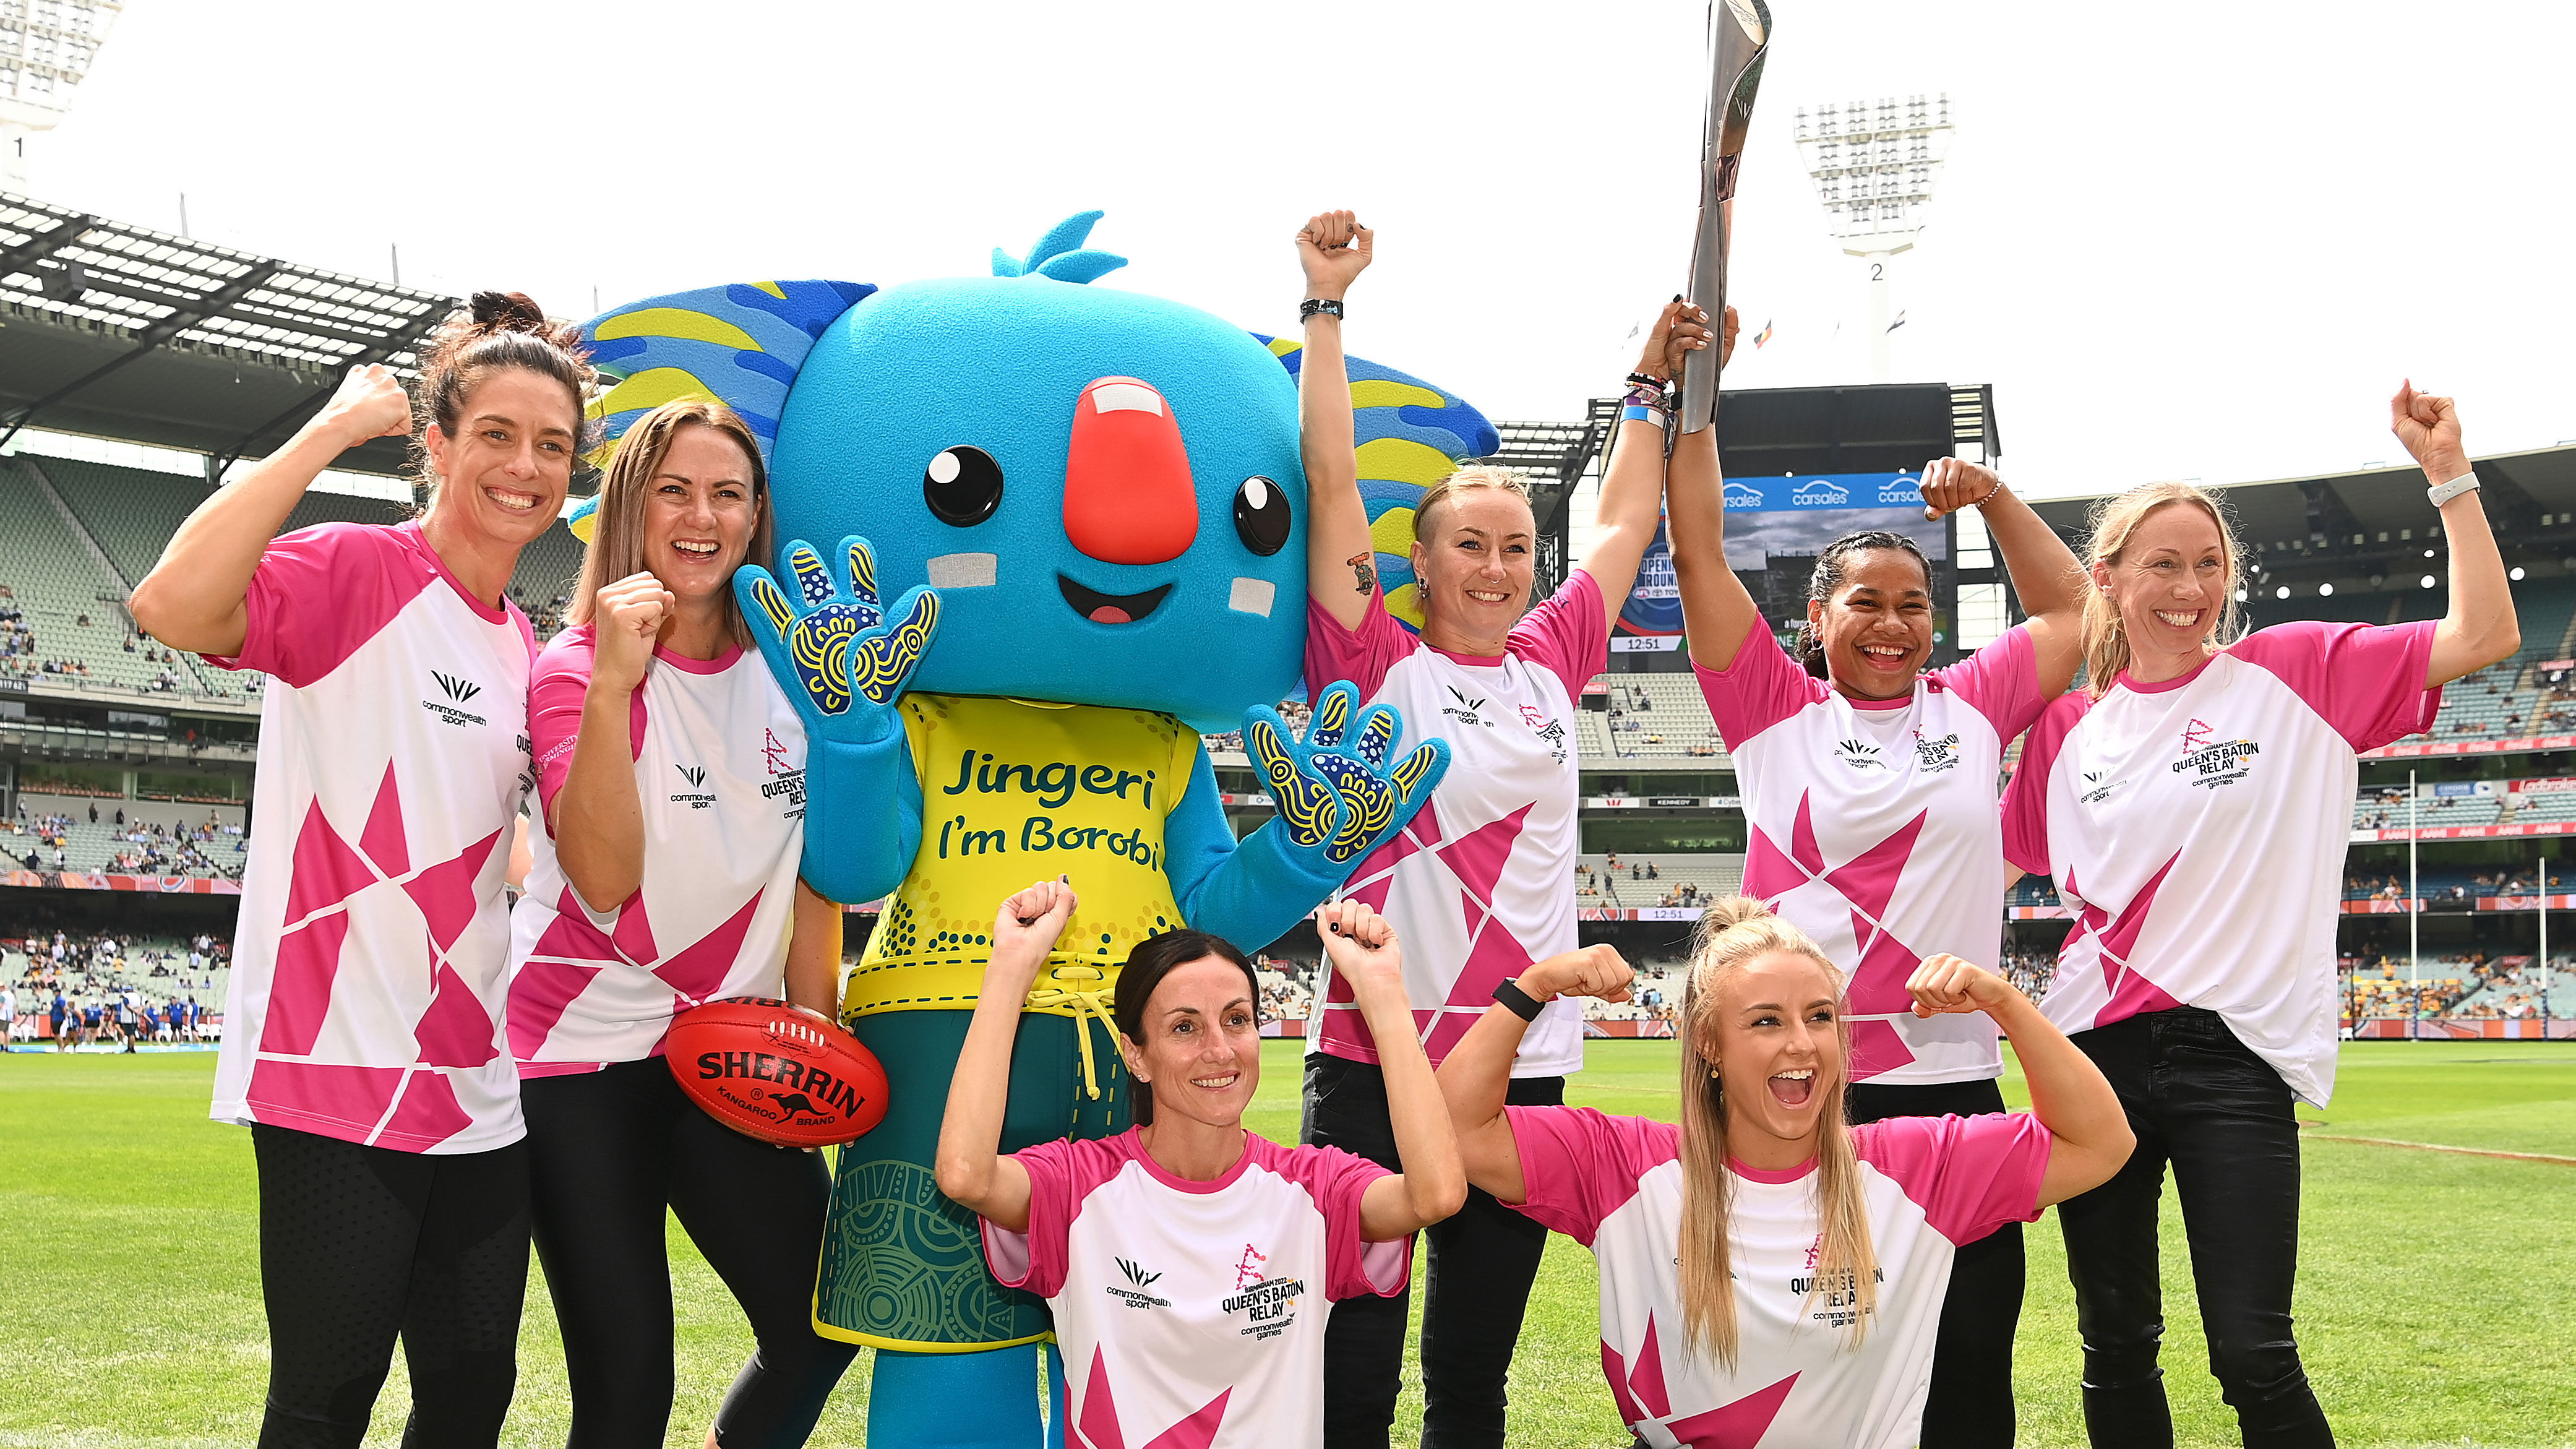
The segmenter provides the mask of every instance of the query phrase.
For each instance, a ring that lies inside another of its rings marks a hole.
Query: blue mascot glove
[[[1391,758],[1403,728],[1400,714],[1382,703],[1359,709],[1357,687],[1343,680],[1330,686],[1316,703],[1307,739],[1297,742],[1270,707],[1256,707],[1246,715],[1245,743],[1275,799],[1288,844],[1330,867],[1337,883],[1359,860],[1402,828],[1430,797],[1451,761],[1447,742],[1433,737],[1399,759]]]
[[[890,617],[879,603],[872,550],[863,538],[851,536],[839,545],[845,569],[837,579],[806,541],[792,541],[782,552],[783,569],[795,582],[794,598],[763,567],[747,564],[736,571],[734,589],[763,657],[807,729],[807,825],[803,875],[813,887],[834,901],[871,901],[898,885],[919,844],[919,810],[896,811],[898,829],[837,831],[840,822],[883,821],[888,802],[920,794],[895,701],[935,634],[940,602],[933,590],[920,586],[903,595]]]
[[[1398,759],[1394,752],[1404,730],[1399,713],[1383,704],[1357,710],[1357,688],[1344,681],[1329,687],[1315,704],[1313,724],[1302,744],[1290,734],[1273,710],[1260,706],[1246,713],[1245,742],[1277,805],[1280,816],[1238,842],[1216,804],[1214,776],[1203,754],[1191,788],[1167,822],[1178,901],[1190,925],[1237,941],[1274,941],[1344,884],[1363,857],[1400,831],[1427,802],[1451,760],[1447,742],[1433,738]]]

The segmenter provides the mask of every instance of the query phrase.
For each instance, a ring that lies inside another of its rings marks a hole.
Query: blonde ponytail
[[[1739,1330],[1730,1265],[1732,1194],[1723,1085],[1709,1051],[1717,1041],[1724,979],[1761,956],[1782,952],[1806,956],[1823,968],[1839,998],[1845,984],[1842,975],[1812,940],[1756,899],[1734,895],[1714,901],[1701,915],[1682,1012],[1681,1116],[1682,1207],[1678,1275],[1687,1336],[1694,1349],[1710,1353],[1731,1370],[1738,1358]],[[1846,1348],[1856,1348],[1864,1339],[1875,1304],[1878,1275],[1856,1154],[1844,1116],[1842,1078],[1828,1080],[1820,1073],[1814,1089],[1826,1094],[1818,1120],[1818,1167],[1812,1179],[1820,1223],[1819,1252],[1807,1299],[1820,1289],[1847,1293]],[[1848,1063],[1848,1028],[1837,1010],[1835,1027]]]

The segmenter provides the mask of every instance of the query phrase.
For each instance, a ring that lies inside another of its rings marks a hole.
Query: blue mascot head
[[[1294,352],[1179,302],[1085,285],[1124,259],[1082,246],[1099,212],[1059,224],[1023,260],[995,252],[991,277],[915,281],[882,289],[830,281],[744,284],[652,299],[606,313],[588,326],[602,369],[621,380],[599,405],[612,439],[642,411],[692,391],[722,398],[767,442],[780,537],[829,544],[852,533],[871,541],[884,598],[925,583],[941,594],[940,630],[908,686],[918,690],[1160,710],[1206,732],[1236,728],[1243,711],[1297,691],[1306,622],[1306,489],[1299,458]],[[1397,492],[1417,492],[1461,455],[1491,450],[1494,430],[1472,408],[1428,384],[1355,360],[1351,368],[1366,441],[1372,412],[1386,415],[1383,439],[1363,444],[1363,475],[1395,473]]]

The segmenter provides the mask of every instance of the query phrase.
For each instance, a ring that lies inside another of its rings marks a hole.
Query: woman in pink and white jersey
[[[674,1015],[723,996],[781,997],[828,1014],[838,982],[840,911],[802,884],[804,729],[754,648],[730,583],[735,568],[774,550],[771,504],[757,440],[739,416],[711,401],[683,398],[647,412],[627,429],[605,479],[567,629],[539,657],[529,695],[540,809],[528,891],[514,912],[508,1024],[533,1148],[534,1235],[564,1338],[576,1445],[657,1447],[666,1433],[674,1388],[674,1320],[663,1224],[672,1211],[751,1319],[758,1343],[718,1412],[708,1438],[739,1449],[803,1444],[855,1349],[813,1333],[809,1313],[829,1188],[820,1157],[755,1141],[717,1122],[685,1096],[661,1055]]]
[[[1576,707],[1583,685],[1607,666],[1609,636],[1661,521],[1662,434],[1644,407],[1632,408],[1602,483],[1594,548],[1548,600],[1532,600],[1537,527],[1525,487],[1505,469],[1465,466],[1430,487],[1414,508],[1412,557],[1423,624],[1418,636],[1392,618],[1372,564],[1376,546],[1358,484],[1352,407],[1342,347],[1342,297],[1370,258],[1374,235],[1344,211],[1315,215],[1297,239],[1309,297],[1300,375],[1301,444],[1311,500],[1306,688],[1314,698],[1335,680],[1352,680],[1365,702],[1396,705],[1410,729],[1448,741],[1454,762],[1430,801],[1400,835],[1358,864],[1344,891],[1386,914],[1406,943],[1406,980],[1418,1036],[1436,1065],[1514,970],[1578,944],[1574,872],[1579,848]],[[1451,1449],[1503,1443],[1506,1376],[1544,1244],[1544,1233],[1480,1195],[1431,1234],[1422,1342],[1425,1441]],[[1377,1039],[1349,984],[1327,975],[1307,1042],[1302,1140],[1393,1162]],[[1386,1443],[1401,1382],[1408,1303],[1397,1299],[1356,1304],[1335,1319],[1327,1371],[1330,1436],[1338,1446]],[[1514,1068],[1514,1102],[1561,1102],[1566,1075],[1582,1067],[1582,1020],[1571,1002],[1538,1023]],[[1709,339],[1699,317],[1677,300],[1659,318],[1639,366],[1658,377],[1668,356]]]
[[[252,1126],[261,1201],[261,1261],[272,1348],[262,1445],[357,1445],[400,1336],[414,1393],[407,1442],[493,1444],[512,1396],[528,1240],[528,1161],[515,1074],[500,1029],[509,938],[503,880],[514,822],[530,781],[525,708],[534,637],[504,593],[521,548],[555,525],[570,479],[591,374],[569,326],[552,325],[526,296],[485,292],[424,349],[417,406],[428,511],[398,527],[331,524],[275,536],[315,478],[348,447],[410,430],[415,404],[384,366],[361,366],[288,444],[194,510],[130,602],[143,630],[220,666],[266,672],[255,809],[212,1116]]]
[[[1750,898],[1728,897],[1704,914],[1682,1009],[1681,1124],[1606,1115],[1588,1108],[1506,1106],[1506,1071],[1521,1034],[1545,1003],[1574,993],[1626,1000],[1630,971],[1603,945],[1529,966],[1438,1070],[1470,1181],[1546,1227],[1581,1241],[1598,1259],[1603,1368],[1622,1418],[1642,1444],[1707,1448],[1765,1443],[1894,1449],[1917,1445],[1930,1389],[1937,1328],[1957,1248],[2108,1179],[2133,1146],[2117,1100],[2100,1073],[2017,989],[1978,966],[1937,954],[1912,971],[1905,985],[1918,1015],[1983,1013],[2012,1039],[2031,1091],[2032,1113],[1898,1118],[1848,1127],[1842,1105],[1852,1041],[1841,1006],[1847,984],[1815,941]]]
[[[2296,621],[2235,638],[2238,549],[2214,500],[2187,484],[2151,484],[2108,502],[2095,522],[2085,623],[2087,690],[2056,701],[2031,735],[2006,797],[2003,830],[2012,864],[2054,878],[2073,919],[2044,1008],[2100,1064],[2120,1094],[2142,1147],[2116,1180],[2060,1210],[2084,1342],[2086,1422],[2095,1445],[2169,1445],[2172,1429],[2157,1359],[2162,1321],[2156,1221],[2168,1161],[2188,1230],[2212,1369],[2249,1445],[2329,1445],[2332,1435],[2303,1371],[2291,1327],[2300,1173],[2293,1099],[2325,1105],[2337,1065],[2335,932],[2359,754],[2430,726],[2444,684],[2513,654],[2520,640],[2507,577],[2479,499],[2453,402],[2404,386],[2392,400],[2392,427],[2426,474],[2449,554],[2450,604],[2444,619],[2383,627]]]
[[[2031,617],[1953,666],[1926,670],[1934,645],[1932,568],[1915,539],[1889,530],[1848,534],[1827,545],[1814,564],[1797,660],[1784,651],[1727,557],[1715,429],[1680,439],[1668,478],[1673,555],[1695,673],[1737,769],[1750,837],[1743,887],[1816,941],[1849,982],[1851,1120],[2003,1112],[1996,1023],[1982,1014],[1915,1017],[1904,983],[1920,960],[1939,953],[1981,962],[2000,959],[2006,874],[1997,812],[2003,752],[2069,684],[2080,658],[2084,577],[2067,545],[1994,472],[1956,459],[1934,460],[1919,483],[1929,514],[1977,508]],[[1925,1449],[2009,1449],[2016,1437],[2011,1360],[2026,1278],[2021,1229],[2012,1223],[1959,1252],[1943,1317],[1924,1437]]]
[[[1122,970],[1115,1010],[1126,1066],[1150,1096],[1135,1103],[1136,1126],[1114,1139],[1057,1142],[999,1155],[1019,1001],[1064,929],[1076,896],[1063,880],[1040,882],[1000,906],[986,982],[950,1086],[936,1166],[939,1189],[981,1215],[987,1256],[998,1280],[1048,1298],[1062,1355],[1048,1369],[1068,1441],[1102,1445],[1187,1444],[1216,1449],[1318,1449],[1327,1442],[1323,1388],[1326,1328],[1338,1305],[1406,1293],[1412,1233],[1457,1211],[1467,1188],[1433,1071],[1411,1034],[1399,943],[1389,924],[1357,901],[1330,902],[1316,913],[1328,952],[1380,1029],[1399,1171],[1332,1147],[1279,1147],[1245,1131],[1241,1119],[1258,1086],[1261,1051],[1256,973],[1236,946],[1201,931],[1168,932],[1137,945]]]

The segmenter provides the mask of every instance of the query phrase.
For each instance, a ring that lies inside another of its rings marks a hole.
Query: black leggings
[[[715,1434],[728,1449],[802,1445],[857,1348],[821,1337],[811,1327],[811,1304],[829,1189],[821,1156],[757,1142],[718,1123],[689,1101],[660,1057],[587,1073],[530,1079],[521,1087],[532,1157],[535,1239],[562,1332],[572,1399],[570,1449],[616,1449],[663,1444],[674,1391],[674,1319],[664,1227],[667,1206],[736,1298],[754,1330],[757,1345],[718,1409]]]
[[[402,1442],[406,1447],[494,1445],[514,1392],[516,1340],[527,1278],[529,1154],[524,1142],[481,1153],[430,1155],[366,1146],[277,1126],[255,1125],[252,1130],[259,1186],[262,1283],[271,1339],[269,1388],[259,1443],[265,1449],[350,1449],[362,1443],[398,1337],[404,1350],[413,1401]]]
[[[1461,1211],[1424,1231],[1429,1243],[1421,1348],[1425,1393],[1421,1449],[1499,1449],[1504,1441],[1507,1377],[1548,1234],[1540,1224],[1473,1187]],[[1401,1383],[1409,1298],[1402,1296],[1345,1299],[1335,1305],[1326,1329],[1323,1438],[1328,1449],[1388,1445]],[[1303,1141],[1343,1149],[1400,1171],[1381,1068],[1315,1052],[1306,1057]],[[1513,1105],[1562,1105],[1564,1077],[1510,1080],[1506,1100]]]
[[[2111,1181],[2059,1205],[2084,1354],[2083,1400],[2092,1445],[2163,1449],[2173,1443],[2171,1417],[2157,1359],[2163,1325],[2157,1218],[2166,1164],[2170,1162],[2183,1218],[2211,1367],[2248,1447],[2321,1449],[2334,1439],[2304,1372],[2291,1327],[2300,1184],[2299,1147],[2290,1091],[2273,1067],[2240,1042],[2215,1012],[2181,1006],[2071,1035],[2117,1092],[2138,1145]]]
[[[2026,1263],[2021,1223],[2007,1223],[1985,1237],[1957,1248],[1938,1326],[1932,1376],[1920,1436],[1921,1449],[2012,1449],[2017,1427],[2012,1378],[2012,1352],[2024,1296]],[[1903,1116],[1979,1115],[2006,1111],[1997,1080],[1909,1085],[1855,1084],[1847,1091],[1849,1121],[1856,1124]]]

